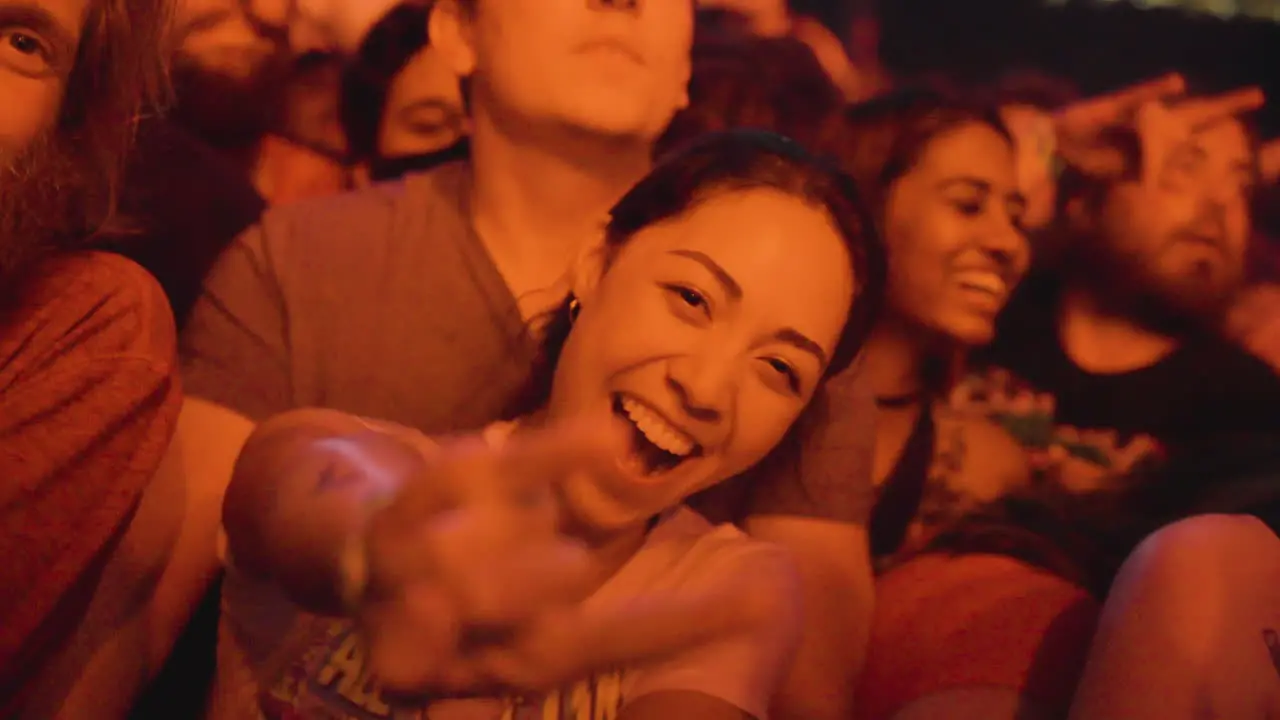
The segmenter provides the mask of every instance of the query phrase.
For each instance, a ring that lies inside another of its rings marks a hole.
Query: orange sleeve
[[[87,252],[51,260],[0,327],[0,558],[0,708],[13,698],[26,680],[55,652],[75,624],[94,588],[96,572],[119,539],[167,448],[180,406],[173,322],[162,290],[144,271],[121,257]]]

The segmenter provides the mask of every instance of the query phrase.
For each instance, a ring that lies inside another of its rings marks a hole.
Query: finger
[[[1260,178],[1265,183],[1274,183],[1280,180],[1280,139],[1273,139],[1262,146],[1258,152]]]
[[[389,511],[404,522],[419,522],[459,505],[478,488],[491,484],[489,477],[493,472],[494,449],[482,439],[471,436],[436,440],[430,458],[423,465],[421,471],[402,487]]]
[[[439,683],[444,671],[452,666],[460,630],[457,614],[449,598],[436,587],[424,583],[407,588],[401,598],[366,608],[360,619],[368,649],[369,667],[385,687],[398,692],[429,692]]]
[[[577,472],[616,474],[623,472],[618,460],[627,452],[630,431],[625,422],[611,415],[604,417],[586,418],[563,422],[549,428],[532,431],[514,437],[503,450],[501,466],[501,477],[513,490],[534,489],[558,482]]]
[[[599,578],[599,572],[585,546],[579,542],[563,538],[557,538],[549,542],[521,549],[511,559],[508,588],[512,598],[522,598],[526,606],[539,610],[552,606],[573,603],[583,600],[591,591],[594,579]]]
[[[518,624],[550,607],[581,600],[590,593],[593,578],[600,577],[584,547],[575,542],[549,537],[529,543],[516,540],[481,548],[473,548],[447,556],[439,581],[456,600],[466,622],[493,626]]]
[[[1186,89],[1185,79],[1179,74],[1171,73],[1158,78],[1140,83],[1109,94],[1083,100],[1073,104],[1059,112],[1059,123],[1077,131],[1086,128],[1096,128],[1119,121],[1144,103],[1163,100],[1185,93]]]
[[[1262,90],[1256,87],[1249,87],[1210,97],[1189,99],[1174,105],[1173,112],[1191,128],[1198,128],[1258,109],[1265,103],[1265,95]]]
[[[1131,164],[1130,156],[1120,147],[1110,144],[1099,144],[1094,146],[1078,147],[1063,146],[1060,153],[1061,158],[1070,166],[1086,176],[1094,178],[1110,178],[1122,175]]]

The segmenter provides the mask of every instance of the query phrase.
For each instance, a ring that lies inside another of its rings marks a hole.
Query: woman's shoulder
[[[714,525],[689,508],[681,507],[669,513],[659,522],[632,561],[628,581],[621,572],[618,578],[632,586],[624,592],[659,591],[691,596],[722,591],[744,603],[748,599],[760,601],[759,613],[751,612],[750,616],[773,617],[788,610],[798,596],[798,572],[792,555],[782,546],[753,538],[732,524]]]
[[[672,563],[689,572],[701,575],[718,568],[728,571],[736,571],[743,568],[748,569],[758,564],[762,567],[773,567],[791,564],[790,556],[781,546],[754,538],[731,523],[713,524],[698,513],[686,507],[682,506],[663,517],[655,527],[646,546],[652,545],[665,549],[672,557]]]

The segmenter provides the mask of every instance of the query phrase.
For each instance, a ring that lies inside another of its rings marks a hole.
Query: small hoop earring
[[[568,315],[570,323],[575,322],[581,310],[580,301],[575,297],[571,297],[568,306]]]

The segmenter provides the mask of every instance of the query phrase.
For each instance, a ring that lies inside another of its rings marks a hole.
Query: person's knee
[[[1156,532],[1141,543],[1122,569],[1116,586],[1141,582],[1160,594],[1194,591],[1197,584],[1211,580],[1228,581],[1230,575],[1246,579],[1254,574],[1235,572],[1244,566],[1259,563],[1280,563],[1280,541],[1264,523],[1249,515],[1202,515],[1179,521]]]
[[[892,720],[1047,720],[1061,716],[1061,712],[1054,712],[1023,696],[1017,690],[1006,688],[965,687],[948,690],[917,699],[894,715]]]

